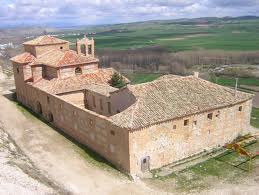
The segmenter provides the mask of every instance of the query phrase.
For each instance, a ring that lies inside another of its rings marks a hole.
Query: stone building
[[[94,55],[94,39],[89,40],[85,37],[81,40],[77,40],[77,51],[69,50],[69,42],[46,35],[24,43],[24,53],[12,58],[17,97],[19,102],[31,109],[43,118],[80,142],[98,153],[112,163],[121,170],[132,175],[141,175],[147,171],[167,165],[201,152],[205,149],[209,150],[224,145],[246,131],[249,126],[253,95],[238,91],[211,83],[200,78],[196,75],[183,77],[172,75],[163,76],[154,81],[142,84],[134,85],[129,84],[121,89],[114,88],[108,84],[115,70],[111,68],[102,69],[98,67],[98,60]]]

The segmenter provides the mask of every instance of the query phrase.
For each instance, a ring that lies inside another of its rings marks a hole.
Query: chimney
[[[199,72],[195,71],[193,75],[194,77],[199,78]]]

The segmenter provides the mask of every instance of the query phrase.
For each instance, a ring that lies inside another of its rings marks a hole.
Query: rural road
[[[2,95],[8,93],[8,89],[13,86],[13,81],[4,81],[0,83],[0,123],[2,123],[5,131],[9,133],[12,138],[20,148],[43,173],[43,174],[60,185],[66,191],[71,192],[71,194],[109,194],[113,195],[118,194],[139,194],[163,194],[162,192],[156,191],[147,186],[141,181],[132,181],[121,174],[117,175],[101,169],[87,162],[79,153],[75,151],[73,143],[72,143],[63,136],[42,122],[41,121],[26,117],[17,107],[14,103],[4,96]]]

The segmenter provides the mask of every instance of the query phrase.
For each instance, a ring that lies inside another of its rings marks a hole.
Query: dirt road
[[[79,153],[74,150],[74,144],[68,140],[63,136],[51,128],[41,121],[26,117],[17,107],[14,103],[5,97],[0,95],[0,123],[2,123],[5,131],[9,133],[16,143],[21,149],[45,175],[63,187],[65,191],[73,192],[71,194],[125,194],[126,191],[129,194],[161,194],[161,193],[150,188],[140,181],[135,182],[120,174],[117,175],[113,174],[94,166],[85,160]],[[7,89],[13,85],[12,81],[7,81],[0,83],[0,93],[4,95],[8,93]]]

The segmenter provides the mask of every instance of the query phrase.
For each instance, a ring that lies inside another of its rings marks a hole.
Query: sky
[[[179,19],[178,18],[216,17],[254,15],[259,15],[259,0],[0,0],[0,27],[31,26],[54,26],[63,27],[87,25],[109,24],[130,22],[150,20]]]

